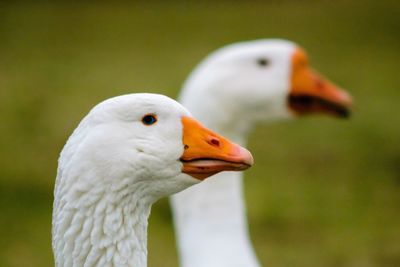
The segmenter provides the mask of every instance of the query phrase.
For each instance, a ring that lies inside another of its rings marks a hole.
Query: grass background
[[[108,97],[131,92],[156,92],[175,97],[182,83],[193,67],[210,52],[226,44],[244,40],[277,37],[293,40],[305,48],[310,55],[313,66],[336,83],[348,89],[355,99],[354,116],[347,122],[321,116],[260,126],[252,135],[249,146],[258,162],[246,175],[246,194],[252,239],[263,266],[364,267],[377,266],[400,267],[400,120],[399,116],[400,86],[399,72],[400,52],[400,2],[395,0],[333,1],[265,1],[147,2],[134,3],[120,2],[22,2],[0,2],[0,247],[0,266],[10,267],[53,266],[50,237],[52,197],[58,154],[72,130],[93,105]],[[177,257],[167,199],[155,204],[150,221],[149,238],[149,266],[177,266]]]

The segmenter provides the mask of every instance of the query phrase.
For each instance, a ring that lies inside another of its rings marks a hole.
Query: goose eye
[[[270,63],[268,59],[264,58],[261,58],[257,60],[257,64],[262,67],[268,66]]]
[[[143,115],[142,122],[145,125],[151,125],[157,122],[157,118],[156,115],[152,114],[148,114],[144,116]]]

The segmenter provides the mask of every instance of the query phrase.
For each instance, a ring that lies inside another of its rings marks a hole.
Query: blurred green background
[[[125,2],[0,2],[0,267],[53,266],[50,231],[51,225],[52,193],[56,171],[58,155],[70,133],[93,105],[108,97],[133,92],[154,92],[176,97],[182,83],[195,65],[210,52],[226,44],[244,40],[277,37],[294,40],[308,51],[313,66],[336,83],[349,90],[355,100],[354,115],[348,122],[324,117],[312,117],[260,126],[252,135],[249,147],[257,160],[256,165],[246,173],[245,187],[252,238],[263,266],[338,267],[400,266],[400,118],[399,114],[400,88],[399,68],[400,56],[400,1],[343,1],[334,1],[184,2],[129,3]],[[168,201],[164,199],[155,205],[150,221],[149,238],[149,266],[166,267],[178,265]]]

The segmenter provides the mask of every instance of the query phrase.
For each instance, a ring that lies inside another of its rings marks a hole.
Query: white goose
[[[248,151],[201,126],[180,104],[164,96],[151,94],[133,94],[113,98],[105,101],[93,108],[74,131],[61,152],[56,182],[53,215],[53,248],[56,266],[86,266],[126,266],[143,267],[147,266],[147,222],[151,206],[159,198],[179,191],[199,182],[209,176],[224,170],[242,170],[247,168],[254,162]]]
[[[318,75],[309,67],[306,54],[294,43],[283,40],[259,40],[230,45],[214,52],[196,67],[184,85],[180,97],[180,102],[208,127],[221,133],[237,143],[245,145],[249,131],[253,129],[256,122],[283,119],[305,114],[318,113],[325,113],[340,117],[348,117],[351,100],[349,95]],[[260,266],[250,242],[245,212],[245,206],[242,195],[242,173],[221,173],[201,184],[173,196],[171,201],[172,205],[181,264],[182,267],[253,267]]]

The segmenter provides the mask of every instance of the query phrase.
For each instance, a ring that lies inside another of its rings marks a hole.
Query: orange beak
[[[350,95],[316,73],[308,65],[306,54],[298,48],[292,56],[292,64],[291,87],[290,93],[288,99],[288,105],[295,113],[299,114],[324,113],[339,117],[349,117],[350,113],[350,109],[352,102]]]
[[[183,168],[182,172],[188,174],[197,179],[202,180],[221,171],[240,171],[248,168],[254,163],[253,158],[250,152],[244,148],[230,141],[206,128],[193,118],[189,117],[182,117],[184,153],[180,159],[183,164]]]

